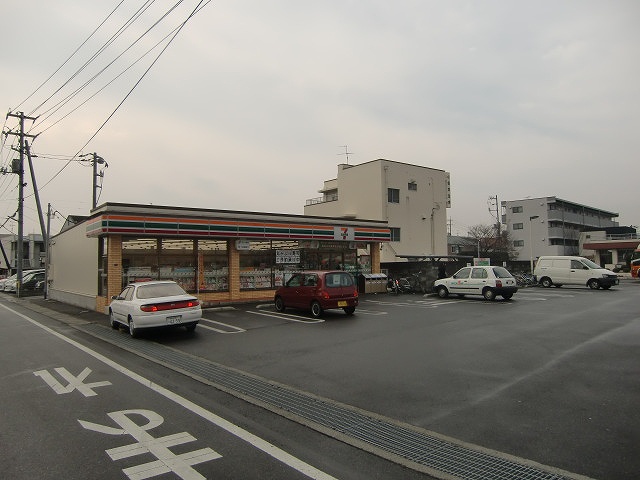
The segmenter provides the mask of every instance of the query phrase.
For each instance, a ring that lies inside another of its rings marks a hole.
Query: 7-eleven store
[[[380,243],[390,241],[390,232],[386,222],[323,217],[129,204],[106,203],[93,210],[87,220],[63,231],[51,239],[49,261],[49,275],[48,298],[104,312],[112,295],[117,295],[128,282],[144,279],[171,279],[179,283],[185,290],[198,296],[205,306],[218,304],[272,299],[275,289],[288,279],[291,273],[303,269],[340,269],[354,273],[380,273]]]

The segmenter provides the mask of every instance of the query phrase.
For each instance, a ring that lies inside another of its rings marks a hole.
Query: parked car
[[[450,294],[455,294],[461,297],[465,295],[481,295],[487,300],[494,300],[496,296],[500,295],[505,299],[511,299],[518,289],[516,280],[506,268],[498,266],[476,266],[472,267],[463,267],[451,277],[434,281],[434,291],[442,298],[446,298]]]
[[[21,287],[21,292],[24,291],[34,292],[43,291],[44,289],[45,271],[39,271],[33,273],[27,277],[27,276],[23,277],[23,281]]]
[[[16,293],[17,279],[17,273],[4,281],[3,291],[12,293]],[[32,278],[34,274],[42,273],[42,280],[44,277],[44,269],[33,269],[31,270],[26,270],[22,272],[22,286]]]
[[[16,277],[17,279],[17,274],[14,274],[10,276],[3,279],[0,279],[0,291],[4,291],[5,284],[10,281],[15,281]]]
[[[342,271],[305,271],[296,273],[287,281],[285,285],[277,289],[274,298],[275,309],[279,312],[283,312],[287,308],[293,308],[309,310],[313,318],[319,318],[325,310],[342,308],[347,315],[353,315],[358,304],[358,290],[355,280],[350,273]]]
[[[175,281],[150,281],[129,283],[119,295],[113,296],[109,308],[110,323],[113,329],[118,329],[121,325],[128,328],[130,335],[134,338],[138,336],[140,330],[159,327],[171,327],[184,326],[189,332],[194,330],[202,316],[201,302],[195,297],[185,292]]]
[[[554,286],[559,287],[563,285],[578,285],[587,286],[592,289],[597,289],[599,288],[608,289],[619,283],[617,274],[607,269],[602,268],[601,266],[586,258],[577,256],[540,256],[534,270],[534,274],[542,287],[549,287]]]

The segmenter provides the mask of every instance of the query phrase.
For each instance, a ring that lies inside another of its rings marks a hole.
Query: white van
[[[540,256],[534,270],[534,274],[540,284],[544,287],[568,285],[583,285],[595,289],[601,288],[608,289],[612,286],[619,283],[617,275],[613,272],[603,268],[594,262],[583,257],[575,256]]]

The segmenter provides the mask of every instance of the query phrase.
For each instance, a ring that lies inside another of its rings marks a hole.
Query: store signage
[[[237,239],[236,242],[236,249],[242,251],[247,251],[251,249],[251,245],[249,240],[243,239]]]
[[[353,227],[340,227],[336,226],[334,229],[334,240],[353,241],[355,238],[355,233]]]
[[[300,264],[300,250],[276,250],[276,264]]]

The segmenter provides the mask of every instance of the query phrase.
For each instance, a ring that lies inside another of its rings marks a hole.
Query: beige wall
[[[96,300],[98,285],[98,239],[86,237],[86,227],[83,223],[51,238],[50,253],[50,261],[48,274],[49,282],[49,298],[77,305],[85,306],[92,310],[96,308]]]
[[[385,160],[378,160],[358,165],[339,165],[336,181],[325,182],[325,188],[337,186],[339,200],[306,205],[304,209],[304,215],[333,216],[353,216],[358,219],[377,220],[388,221],[389,227],[401,228],[401,241],[382,245],[381,262],[403,261],[395,255],[447,255],[447,208],[449,204],[448,190],[449,174],[445,171]],[[387,188],[395,188],[400,190],[399,203],[387,203]],[[417,190],[408,190],[409,181],[416,182]]]

